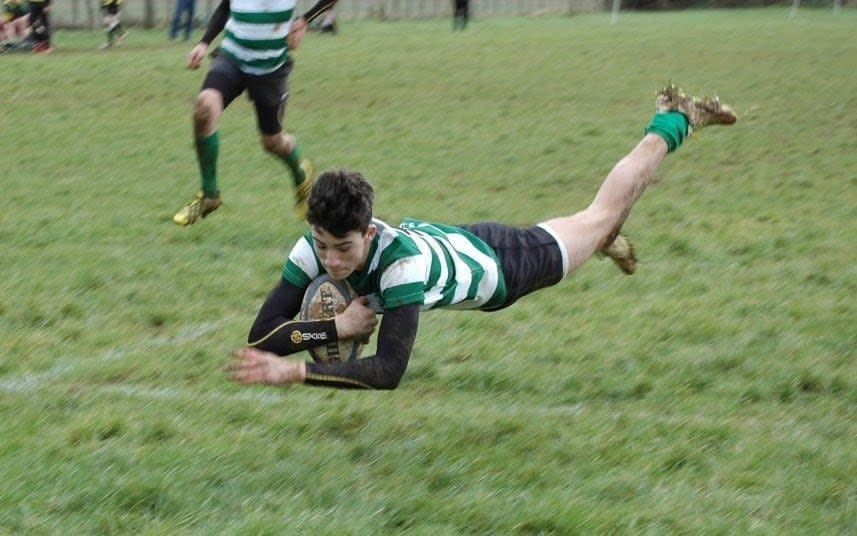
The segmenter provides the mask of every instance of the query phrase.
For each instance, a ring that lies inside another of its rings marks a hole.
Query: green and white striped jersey
[[[397,228],[375,219],[377,232],[371,244],[364,269],[349,276],[347,280],[359,295],[368,297],[370,305],[376,312],[411,304],[420,304],[423,310],[437,308],[474,309],[495,307],[504,302],[506,295],[506,287],[496,254],[492,249],[475,235],[459,227],[407,219]],[[325,272],[313,248],[311,232],[307,232],[291,250],[283,270],[283,279],[296,286],[306,288],[312,280]]]
[[[296,0],[230,0],[230,15],[225,27],[225,34],[220,46],[221,50],[235,62],[243,72],[254,75],[260,75],[270,73],[282,66],[287,61],[287,46],[286,41],[296,3]]]

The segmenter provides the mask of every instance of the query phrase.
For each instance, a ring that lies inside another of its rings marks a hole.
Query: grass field
[[[857,331],[855,327],[857,204],[857,13],[803,10],[793,22],[785,10],[623,14],[615,27],[607,15],[478,21],[465,33],[451,34],[448,21],[348,23],[335,39],[310,34],[296,57],[287,121],[318,168],[344,166],[362,170],[376,185],[378,216],[393,222],[406,216],[456,222],[488,219],[527,224],[585,207],[611,165],[636,143],[653,110],[652,93],[671,78],[694,92],[717,92],[740,112],[736,127],[702,131],[668,159],[625,226],[642,257],[638,275],[624,278],[609,262],[592,261],[563,283],[496,314],[427,312],[407,374],[394,392],[341,392],[323,389],[239,387],[221,373],[230,350],[242,344],[258,306],[277,278],[291,242],[303,231],[291,211],[292,195],[284,167],[260,150],[250,104],[242,97],[222,116],[220,176],[226,206],[199,225],[178,229],[169,218],[198,188],[190,125],[191,105],[204,73],[184,70],[185,45],[168,45],[163,34],[133,31],[125,48],[99,53],[102,34],[57,32],[54,55],[2,55],[0,268],[0,534],[857,534]]]

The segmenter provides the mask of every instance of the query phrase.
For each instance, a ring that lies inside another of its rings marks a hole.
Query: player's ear
[[[377,230],[377,228],[375,224],[369,224],[369,225],[366,232],[364,236],[369,240],[371,240],[375,237]]]

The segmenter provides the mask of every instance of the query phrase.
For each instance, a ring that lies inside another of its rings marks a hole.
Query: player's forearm
[[[319,0],[316,4],[302,15],[302,16],[306,21],[308,23],[327,10],[331,8],[336,4],[338,0]]]
[[[267,325],[254,325],[248,338],[248,345],[282,356],[293,354],[301,351],[337,340],[335,321],[333,319],[312,321],[282,319]]]
[[[209,44],[217,37],[224,28],[229,16],[230,7],[229,0],[222,0],[212,15],[205,32],[201,40],[202,43]]]
[[[337,331],[334,319],[313,321],[295,320],[302,301],[304,290],[281,279],[268,295],[262,305],[250,330],[248,341],[249,345],[281,356],[291,354],[337,340]]]
[[[324,364],[313,362],[306,362],[306,376],[303,383],[311,385],[347,389],[367,389],[390,390],[394,389],[398,386],[407,366],[408,356],[403,359],[391,359],[386,356],[376,355],[354,361]]]
[[[409,305],[385,312],[379,331],[376,355],[354,361],[327,364],[307,362],[305,384],[339,388],[396,389],[407,367],[415,339],[418,325],[419,305]]]

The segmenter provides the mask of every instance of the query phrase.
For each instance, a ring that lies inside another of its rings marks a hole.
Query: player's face
[[[375,225],[370,225],[365,234],[353,230],[343,237],[337,237],[331,234],[321,227],[317,226],[312,226],[313,247],[323,266],[330,277],[335,280],[343,280],[357,270],[362,270],[365,266],[372,240],[376,232]]]

